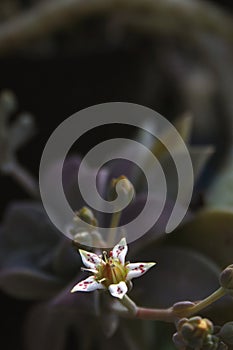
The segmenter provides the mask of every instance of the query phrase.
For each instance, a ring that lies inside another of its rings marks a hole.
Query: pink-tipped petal
[[[124,239],[123,237],[120,242],[113,248],[112,253],[112,257],[115,259],[119,259],[122,264],[124,265],[125,263],[125,257],[127,253],[128,249],[128,248],[125,237]]]
[[[93,253],[79,249],[81,250],[79,250],[81,258],[83,263],[87,268],[96,270],[96,266],[97,266],[102,263],[105,264],[101,257],[100,257]]]
[[[109,291],[112,296],[117,298],[122,299],[127,292],[128,290],[127,286],[125,282],[121,281],[120,283],[116,284],[111,284],[109,287]]]
[[[126,266],[129,271],[128,272],[127,276],[127,280],[131,280],[132,279],[141,276],[145,273],[152,267],[157,263],[152,262],[154,263],[131,263],[127,265]]]
[[[86,292],[90,292],[99,289],[103,289],[105,288],[102,284],[97,282],[94,278],[94,276],[91,276],[86,279],[81,281],[77,284],[75,285],[71,291],[71,293],[77,292],[79,291]]]

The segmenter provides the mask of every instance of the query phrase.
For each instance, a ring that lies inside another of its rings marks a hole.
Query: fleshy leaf
[[[197,214],[193,219],[182,226],[174,233],[167,238],[170,244],[180,245],[181,246],[190,248],[212,259],[216,264],[222,268],[224,268],[233,262],[233,229],[232,231],[233,223],[233,213],[228,211],[206,210]]]
[[[62,281],[52,275],[48,275],[39,271],[32,271],[31,269],[23,268],[16,268],[3,269],[0,273],[0,287],[3,291],[16,298],[26,299],[33,300],[40,300],[47,299],[55,295],[62,289],[63,285]]]
[[[2,233],[3,239],[11,245],[12,249],[16,249],[18,250],[22,248],[27,249],[33,246],[47,246],[47,248],[55,245],[59,240],[61,238],[58,232],[51,223],[48,218],[48,217],[43,208],[42,205],[32,202],[16,202],[10,206],[8,210],[4,219]]]
[[[175,246],[166,246],[166,238],[173,234],[167,235],[164,241],[164,246],[159,246],[155,244],[151,244],[144,248],[143,251],[137,253],[137,259],[144,260],[157,260],[157,267],[152,269],[146,274],[139,279],[135,279],[132,291],[133,300],[139,301],[140,304],[146,305],[152,307],[168,307],[179,301],[186,300],[194,301],[202,299],[215,290],[219,285],[218,281],[219,273],[219,268],[211,260],[206,258],[202,255],[187,249],[182,248]]]
[[[43,350],[66,350],[71,339],[74,346],[74,348],[84,349],[88,342],[92,343],[93,337],[97,329],[103,338],[103,334],[100,331],[100,322],[98,317],[97,319],[97,308],[99,293],[96,292],[88,293],[73,294],[69,292],[76,281],[73,281],[55,297],[48,302],[38,304],[30,311],[29,316],[25,325],[25,333],[27,349],[30,350],[39,350],[43,348]],[[98,342],[98,336],[94,337],[94,343]],[[76,280],[81,278],[82,273],[78,276],[76,276]]]
[[[207,205],[209,208],[222,210],[228,210],[233,211],[233,151],[232,151],[229,157],[228,161],[225,166],[218,175],[214,182],[207,193],[206,199]]]

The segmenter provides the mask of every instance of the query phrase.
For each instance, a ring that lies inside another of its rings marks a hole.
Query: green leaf
[[[187,222],[173,233],[167,237],[167,241],[172,244],[190,248],[202,254],[211,259],[221,268],[233,263],[233,213],[228,211],[206,210],[198,213],[191,221]]]
[[[12,296],[16,298],[31,300],[38,300],[46,299],[55,295],[62,289],[63,285],[62,281],[55,277],[42,272],[34,270],[21,267],[17,267],[13,268],[5,269],[0,272],[0,287],[3,291]]]
[[[210,188],[208,192],[206,197],[207,207],[217,209],[227,209],[233,212],[233,154],[231,154],[225,167],[220,173],[213,184]]]

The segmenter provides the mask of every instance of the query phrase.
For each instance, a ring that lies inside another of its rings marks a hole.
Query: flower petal
[[[79,251],[83,264],[88,268],[92,269],[96,269],[96,265],[97,266],[100,264],[105,264],[105,263],[100,257],[93,253],[86,251],[80,249]]]
[[[102,284],[97,282],[94,277],[95,276],[91,276],[86,279],[81,281],[76,285],[75,285],[71,291],[71,293],[75,292],[80,291],[90,292],[99,289],[103,289],[105,288]]]
[[[128,249],[128,248],[125,237],[124,239],[123,237],[120,242],[113,248],[112,253],[112,257],[115,259],[119,259],[122,264],[124,265],[125,261],[125,257],[127,253]]]
[[[126,294],[128,290],[127,286],[125,282],[121,281],[120,283],[116,284],[111,284],[109,287],[109,291],[112,296],[117,298],[122,299],[125,294]]]
[[[145,273],[152,267],[157,263],[151,262],[149,263],[131,263],[126,265],[127,269],[129,270],[127,276],[127,280],[132,280],[130,279],[135,278],[141,276]]]

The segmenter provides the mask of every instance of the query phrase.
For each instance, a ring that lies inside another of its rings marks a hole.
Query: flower
[[[122,299],[127,292],[128,291],[127,282],[134,278],[138,277],[142,275],[155,265],[155,262],[143,263],[133,263],[125,262],[125,257],[128,249],[125,238],[122,238],[120,242],[113,248],[108,257],[106,252],[103,252],[104,261],[101,256],[99,256],[93,253],[82,250],[79,250],[83,263],[86,267],[86,270],[93,273],[93,275],[75,285],[71,291],[72,293],[79,291],[88,292],[100,289],[108,289],[108,290],[112,296],[117,298]]]

